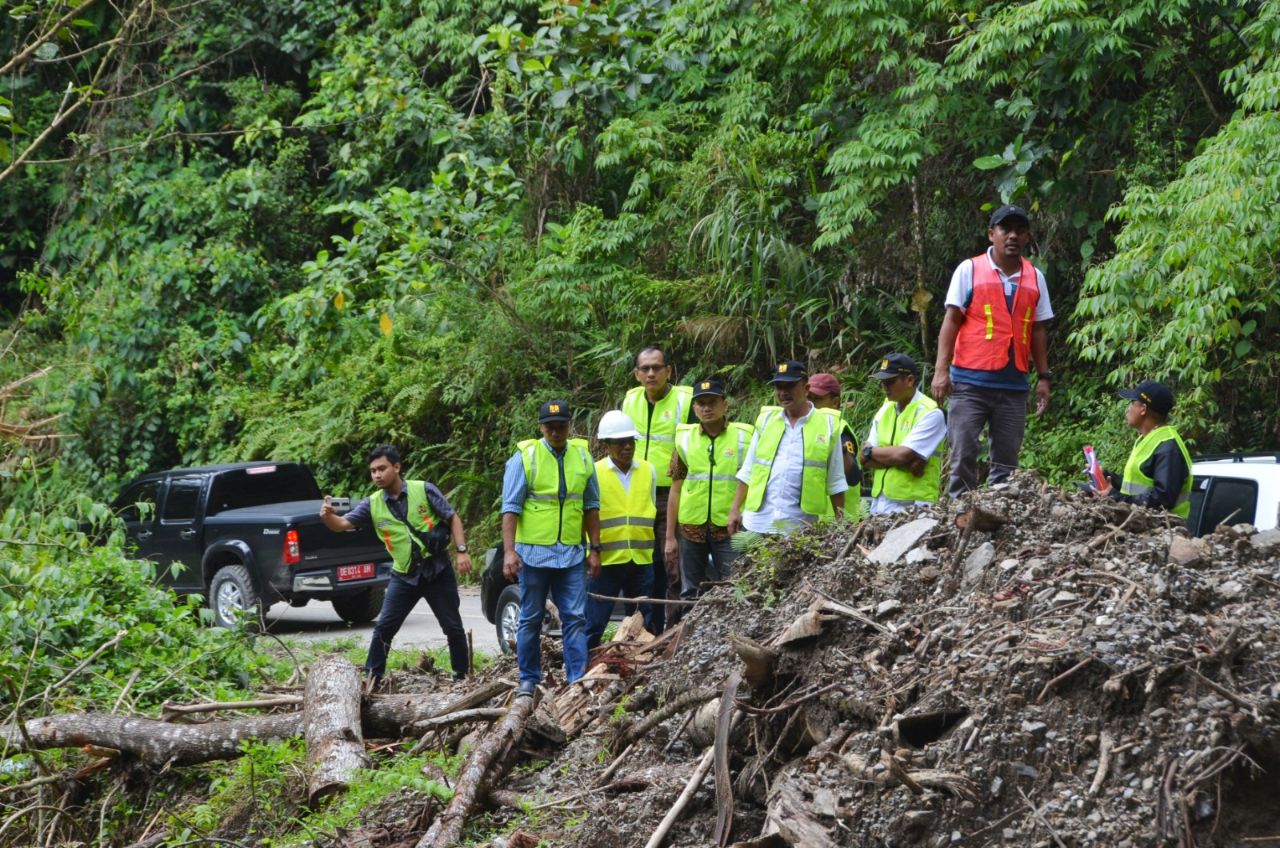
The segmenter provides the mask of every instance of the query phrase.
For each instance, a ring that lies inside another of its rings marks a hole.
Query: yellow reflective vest
[[[659,487],[669,487],[671,483],[669,468],[677,425],[685,421],[692,402],[692,388],[688,386],[670,386],[667,395],[650,407],[643,386],[637,386],[628,391],[621,409],[631,418],[639,434],[636,447],[636,457],[653,464]]]
[[[1176,443],[1186,463],[1188,472],[1171,512],[1185,519],[1189,517],[1190,509],[1190,494],[1194,478],[1190,472],[1192,462],[1188,450],[1177,432],[1172,426],[1162,425],[1139,439],[1132,450],[1125,467],[1121,490],[1122,495],[1139,496],[1151,491],[1155,484],[1155,480],[1143,474],[1141,467],[1162,443],[1172,440]]]
[[[582,544],[584,536],[583,519],[583,496],[594,468],[585,439],[568,439],[563,458],[565,493],[561,499],[559,461],[543,438],[521,441],[518,446],[524,470],[527,488],[525,501],[517,522],[516,541],[523,544],[548,545],[559,543],[574,545]]]
[[[871,496],[876,498],[882,495],[892,500],[911,502],[936,502],[939,498],[942,443],[926,461],[924,473],[918,478],[904,467],[874,468]],[[912,401],[899,413],[896,401],[888,400],[883,404],[876,418],[877,447],[893,447],[902,446],[913,429],[923,416],[938,408],[936,402],[921,393]]]
[[[839,450],[841,418],[835,410],[814,408],[803,426],[803,464],[800,501],[799,507],[803,512],[820,517],[831,517],[834,512],[827,489],[827,471],[832,451]],[[755,512],[761,508],[779,445],[786,428],[784,409],[776,406],[766,406],[761,409],[755,425],[758,437],[744,510]]]
[[[393,558],[393,571],[402,574],[408,573],[412,560],[412,546],[416,545],[425,559],[430,556],[427,546],[418,535],[410,532],[409,526],[391,513],[381,489],[369,496],[370,517],[376,532]],[[407,521],[419,533],[430,533],[440,519],[434,512],[426,495],[424,481],[403,480],[402,484],[407,494]]]
[[[675,448],[688,472],[681,485],[678,515],[680,524],[726,526],[737,486],[736,476],[745,460],[753,429],[750,425],[729,421],[723,431],[714,438],[705,433],[701,423],[681,424],[677,431]]]
[[[595,463],[600,493],[600,560],[602,566],[626,564],[651,564],[654,558],[656,503],[654,499],[654,468],[649,462],[637,459],[632,461],[629,486],[624,488],[612,460],[607,456]]]

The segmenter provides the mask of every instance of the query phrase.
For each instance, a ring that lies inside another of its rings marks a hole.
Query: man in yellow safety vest
[[[727,420],[728,403],[724,384],[719,378],[708,377],[693,384],[693,409],[699,423],[679,425],[671,464],[672,489],[669,501],[665,544],[667,556],[675,558],[678,545],[682,579],[681,598],[688,600],[697,599],[702,583],[728,580],[732,575],[732,564],[741,554],[732,547],[728,526],[728,516],[737,487],[736,477],[745,459],[753,431],[751,426]]]
[[[600,573],[589,582],[589,593],[614,597],[648,597],[652,589],[656,514],[656,474],[653,466],[644,460],[635,458],[637,430],[631,419],[618,409],[605,412],[598,426],[598,440],[608,454],[594,464],[600,491]],[[589,599],[587,607],[588,650],[599,644],[615,602]],[[642,611],[648,628],[651,617],[651,606],[646,604]]]
[[[879,380],[886,399],[873,422],[862,450],[863,466],[873,470],[871,515],[905,510],[913,505],[937,502],[940,496],[941,456],[947,431],[945,416],[937,404],[918,389],[919,369],[915,362],[906,354],[892,353],[881,360],[879,368],[872,376]]]
[[[687,386],[671,385],[673,367],[665,350],[655,345],[644,347],[637,355],[633,374],[639,385],[628,391],[620,409],[631,418],[638,432],[636,456],[652,464],[657,476],[657,516],[656,539],[665,539],[667,504],[671,483],[669,468],[677,425],[690,419],[691,389]],[[663,547],[655,549],[653,565],[654,578],[653,596],[657,598],[673,598],[679,595],[680,573],[678,560],[667,561]],[[652,609],[651,623],[655,634],[660,633],[667,623],[664,609],[660,605]]]
[[[761,408],[750,445],[737,477],[738,486],[727,520],[731,534],[741,528],[763,534],[785,534],[821,518],[842,515],[847,485],[840,447],[841,417],[833,410],[817,409],[808,399],[808,371],[803,362],[789,360],[779,363],[772,380],[777,405]]]
[[[587,656],[585,618],[587,577],[596,577],[600,568],[599,488],[586,440],[568,438],[572,410],[566,400],[550,400],[539,409],[539,422],[542,438],[522,441],[505,466],[502,499],[503,568],[508,579],[520,578],[521,608],[517,634],[518,696],[532,696],[541,678],[541,629],[548,592],[552,595],[561,617],[566,682],[574,682],[585,673]]]
[[[1119,500],[1154,508],[1163,508],[1185,519],[1189,517],[1192,482],[1190,454],[1176,429],[1166,423],[1174,404],[1174,394],[1163,382],[1147,380],[1119,393],[1121,397],[1130,401],[1126,414],[1126,423],[1139,432],[1139,438],[1130,454],[1121,479],[1117,481],[1114,474],[1108,474],[1106,486],[1097,493]],[[1119,491],[1113,491],[1118,481]]]
[[[468,673],[470,652],[460,612],[460,601],[455,574],[446,551],[447,540],[451,535],[456,553],[457,571],[465,574],[472,568],[461,519],[438,488],[428,481],[402,479],[400,454],[393,445],[379,445],[368,454],[369,473],[378,491],[354,505],[345,515],[337,514],[327,498],[319,511],[323,522],[332,531],[343,532],[371,526],[392,555],[393,567],[370,643],[364,670],[375,687],[382,679],[391,642],[420,598],[426,600],[447,638],[454,677],[461,680]]]

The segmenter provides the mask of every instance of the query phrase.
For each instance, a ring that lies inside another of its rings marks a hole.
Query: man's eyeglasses
[[[657,373],[670,367],[666,365],[644,365],[642,366],[636,366],[635,370],[644,373]]]

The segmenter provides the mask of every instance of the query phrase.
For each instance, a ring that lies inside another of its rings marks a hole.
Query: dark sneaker
[[[536,683],[532,681],[521,681],[516,692],[516,697],[532,697],[535,695],[537,687]]]

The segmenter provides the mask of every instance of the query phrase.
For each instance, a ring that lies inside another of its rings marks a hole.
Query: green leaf
[[[980,170],[991,170],[1005,166],[1008,162],[1004,156],[993,154],[974,160],[973,166]]]
[[[1242,358],[1249,353],[1252,348],[1252,342],[1247,339],[1241,339],[1236,344],[1234,348],[1235,354],[1237,358]]]
[[[564,88],[554,92],[550,99],[550,105],[554,108],[560,109],[565,107],[574,94],[573,90],[568,88]]]

